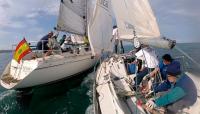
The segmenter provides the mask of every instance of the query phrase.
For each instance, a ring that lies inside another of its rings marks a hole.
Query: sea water
[[[92,71],[89,72],[80,75],[54,84],[43,86],[36,87],[32,89],[28,89],[23,92],[12,90],[7,90],[0,86],[0,114],[93,114],[92,101],[92,86],[95,78],[95,73]],[[199,66],[200,60],[200,43],[190,43],[186,44],[178,44],[176,47],[187,54],[186,56],[175,49],[171,50],[167,50],[159,49],[157,50],[159,57],[166,53],[170,53],[174,57],[182,57],[181,61],[183,61],[185,67],[191,71],[196,73],[200,78],[200,70]],[[2,73],[6,65],[10,61],[12,57],[12,53],[0,53],[0,74]],[[131,46],[126,46],[126,51],[130,50]],[[186,57],[189,56],[190,58]]]

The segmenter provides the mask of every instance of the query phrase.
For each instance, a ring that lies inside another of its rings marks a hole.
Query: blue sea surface
[[[95,74],[92,70],[91,72],[84,73],[75,77],[54,84],[43,86],[39,86],[32,89],[28,89],[23,92],[12,90],[7,90],[0,86],[0,114],[86,114],[84,113],[90,114],[93,112],[92,108],[92,85],[94,81]],[[200,63],[200,43],[189,43],[187,44],[179,44],[175,47],[178,49],[169,50],[159,49],[156,50],[160,58],[164,53],[170,53],[174,57],[181,57],[182,65],[184,64],[185,68],[191,71],[200,72],[200,67],[198,66]],[[6,66],[12,58],[12,53],[0,53],[0,75]],[[131,50],[131,46],[125,46],[127,51]],[[184,54],[180,52],[180,51],[186,52]],[[200,76],[200,74],[196,73]]]

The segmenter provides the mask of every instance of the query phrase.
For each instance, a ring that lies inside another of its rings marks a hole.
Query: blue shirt
[[[168,65],[163,64],[163,60],[161,63],[160,61],[159,67],[161,75],[163,80],[166,80],[167,78],[167,72],[166,74],[167,70],[167,67]]]
[[[154,92],[156,93],[166,91],[170,89],[171,87],[171,85],[169,81],[167,80],[165,80],[165,81],[154,87]]]
[[[173,60],[169,65],[164,65],[163,62],[160,62],[159,66],[161,75],[163,80],[165,81],[163,82],[162,83],[158,85],[154,85],[154,91],[155,93],[160,92],[166,91],[170,89],[171,88],[171,84],[170,83],[167,79],[167,70],[168,66],[172,67],[174,72],[178,73],[179,74],[181,72],[180,67],[180,63],[177,61]]]
[[[173,66],[171,67],[175,66],[177,68],[174,68],[174,70],[176,73],[178,69],[180,74],[181,69],[180,71],[181,67],[180,69],[180,62],[179,62],[175,60],[174,60],[168,65],[166,65],[162,62],[160,62],[159,66],[161,75],[163,80],[167,80],[167,70],[168,66]]]

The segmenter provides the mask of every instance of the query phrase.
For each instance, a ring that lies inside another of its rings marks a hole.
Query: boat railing
[[[28,59],[43,58],[50,55],[62,55],[63,53],[67,53],[67,52],[71,54],[75,54],[73,55],[79,54],[80,50],[83,49],[87,51],[91,50],[90,49],[90,46],[86,45],[83,43],[84,44],[73,43],[69,44],[71,49],[67,51],[63,51],[61,50],[61,46],[58,42],[54,45],[57,45],[57,48],[55,49],[46,49],[48,40],[43,40],[39,41],[40,43],[41,41],[41,46],[39,50],[38,48],[38,41],[29,41],[28,43],[30,48],[31,48],[32,52],[32,53],[29,54],[23,58],[24,60]],[[13,55],[15,53],[15,49],[17,45],[18,44],[13,44],[12,47],[13,52],[12,50]]]

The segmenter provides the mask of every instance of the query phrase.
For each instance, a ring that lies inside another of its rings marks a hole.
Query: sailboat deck
[[[7,74],[3,75],[3,77],[1,79],[4,83],[8,84],[20,82],[18,81],[21,81],[13,77],[9,74]]]

